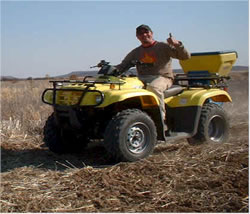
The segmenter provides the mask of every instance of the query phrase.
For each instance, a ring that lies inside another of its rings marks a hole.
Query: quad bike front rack
[[[121,87],[121,85],[125,83],[122,81],[114,81],[109,78],[106,77],[102,79],[101,77],[97,80],[88,80],[93,76],[87,76],[82,80],[54,80],[48,81],[53,84],[53,88],[46,88],[42,95],[42,101],[47,104],[51,105],[55,107],[57,106],[56,101],[56,97],[57,91],[78,91],[82,92],[81,96],[76,104],[72,105],[74,107],[79,107],[83,99],[87,92],[95,92],[100,94],[100,98],[101,98],[99,102],[93,105],[88,105],[94,107],[98,106],[102,104],[104,100],[104,95],[101,91],[97,90],[91,90],[90,87],[94,87],[96,83],[97,84],[108,84],[113,85],[111,84],[119,85],[119,91]],[[80,84],[84,84],[85,88],[79,89],[81,88],[57,88],[62,86],[65,84],[73,84],[71,85]],[[48,91],[52,91],[53,96],[52,103],[47,102],[45,99],[45,95]],[[60,106],[62,106],[61,103]]]

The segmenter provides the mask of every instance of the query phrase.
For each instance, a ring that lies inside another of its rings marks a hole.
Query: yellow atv
[[[145,85],[134,75],[116,75],[115,68],[103,60],[96,66],[101,68],[96,78],[86,77],[82,80],[72,80],[50,81],[54,86],[45,90],[42,95],[43,102],[53,106],[54,112],[47,120],[44,129],[44,141],[51,151],[58,153],[81,151],[92,140],[101,139],[108,153],[119,161],[135,161],[146,157],[152,153],[157,141],[167,141],[175,139],[187,139],[190,144],[199,144],[205,142],[223,143],[227,141],[229,136],[229,119],[222,107],[222,102],[232,102],[231,98],[227,91],[226,79],[230,78],[228,74],[236,60],[237,54],[234,50],[225,52],[215,52],[195,53],[191,54],[191,60],[179,61],[185,73],[176,75],[174,85],[169,89],[165,91],[166,117],[168,131],[164,133],[163,124],[164,118],[161,118],[158,99],[155,94],[145,89]]]

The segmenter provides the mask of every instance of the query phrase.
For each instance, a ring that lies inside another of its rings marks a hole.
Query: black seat
[[[167,98],[178,94],[182,92],[183,91],[183,87],[178,85],[172,85],[170,88],[165,91],[164,92],[164,98]]]

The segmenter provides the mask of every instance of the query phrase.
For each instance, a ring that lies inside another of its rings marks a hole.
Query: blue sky
[[[187,49],[192,52],[236,50],[239,56],[236,65],[248,66],[249,61],[249,45],[248,40],[249,36],[248,1],[1,1],[1,75],[20,77],[43,77],[47,74],[54,76],[68,73],[72,71],[89,70],[90,66],[97,64],[102,58],[114,64],[118,64],[125,57],[128,52],[140,44],[135,35],[135,28],[141,24],[148,24],[153,30],[155,39],[159,41],[165,41],[170,32],[176,39],[181,40]],[[174,60],[173,67],[180,68],[178,60]]]

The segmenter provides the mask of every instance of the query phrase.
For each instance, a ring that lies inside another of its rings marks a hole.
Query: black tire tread
[[[55,124],[54,114],[52,113],[48,118],[45,124],[43,134],[44,136],[43,141],[44,141],[46,146],[53,152],[56,153],[61,154],[65,152],[65,148],[60,141],[60,139],[58,135],[58,129]]]
[[[204,143],[208,141],[208,140],[206,137],[206,122],[211,113],[217,111],[217,112],[221,112],[225,118],[226,121],[229,121],[229,119],[224,109],[218,105],[214,103],[207,103],[202,107],[200,120],[199,122],[197,134],[188,140],[189,143],[193,145],[196,145]],[[223,142],[226,142],[228,138],[228,136],[225,136],[225,140],[224,138]]]
[[[81,141],[78,142],[74,135],[72,135],[72,139],[68,140],[64,143],[65,139],[63,139],[60,133],[61,129],[57,127],[55,122],[54,113],[52,113],[48,118],[45,124],[44,129],[44,133],[43,131],[44,136],[43,140],[44,140],[46,146],[53,152],[58,154],[69,153],[78,153],[82,151],[87,145],[89,139],[86,137]]]
[[[116,114],[111,120],[106,128],[105,133],[104,141],[104,145],[106,149],[112,156],[116,161],[133,161],[135,160],[124,157],[124,155],[117,144],[117,142],[119,142],[121,137],[120,134],[124,125],[128,119],[129,118],[136,115],[143,115],[147,120],[152,121],[153,125],[153,130],[151,130],[154,137],[155,138],[153,143],[155,146],[156,139],[157,134],[155,126],[151,118],[144,112],[138,109],[126,109]]]

